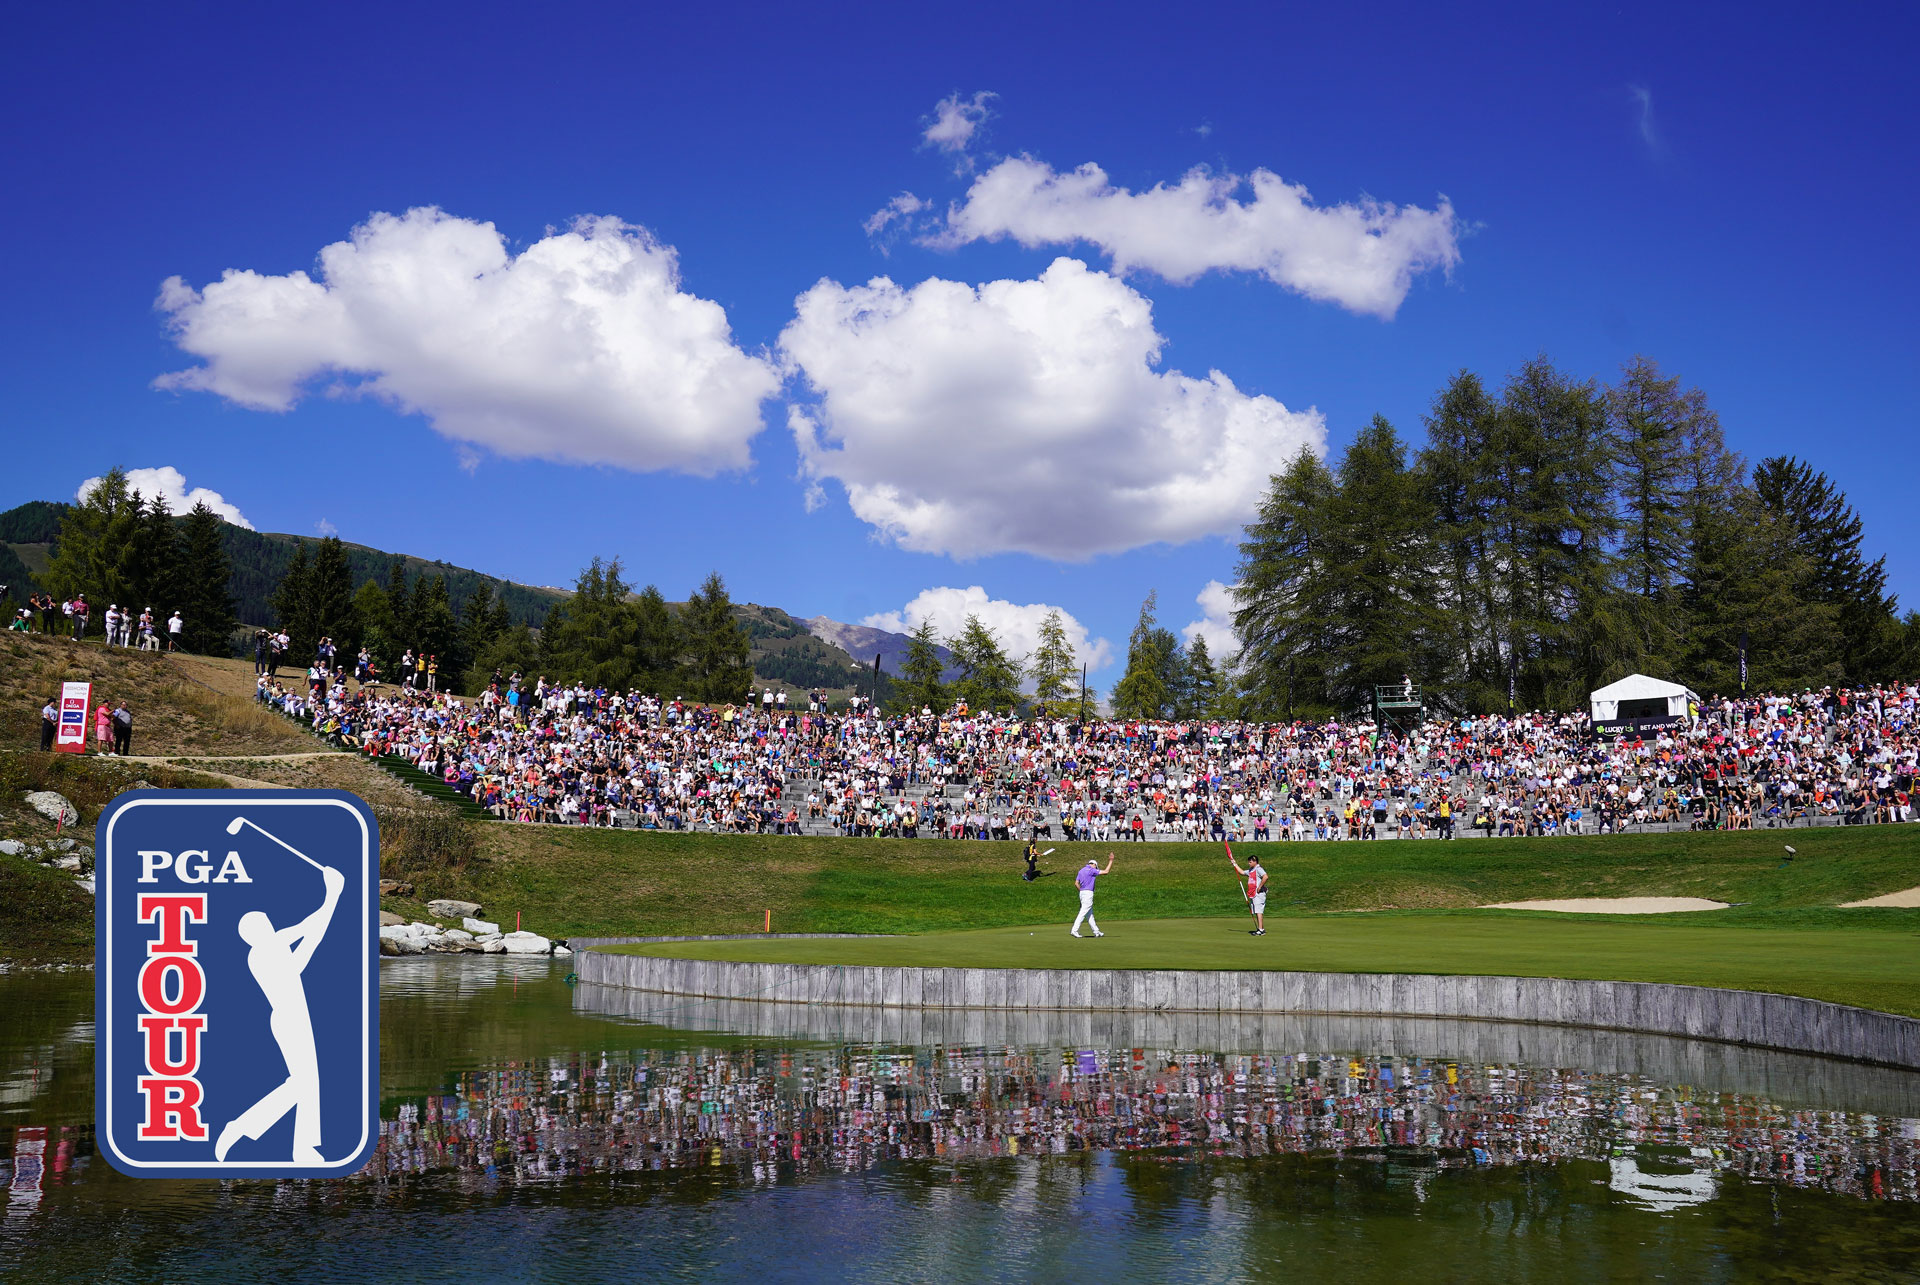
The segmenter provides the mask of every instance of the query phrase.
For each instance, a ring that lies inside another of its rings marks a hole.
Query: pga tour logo
[[[342,791],[131,791],[114,800],[96,828],[96,1135],[101,1152],[122,1172],[139,1177],[327,1177],[355,1172],[373,1151],[377,1114],[378,857],[376,821],[361,799]]]

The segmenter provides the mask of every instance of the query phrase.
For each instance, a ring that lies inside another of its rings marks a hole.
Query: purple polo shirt
[[[1078,888],[1085,891],[1092,891],[1095,887],[1095,882],[1100,872],[1095,863],[1090,862],[1079,870],[1076,879]]]

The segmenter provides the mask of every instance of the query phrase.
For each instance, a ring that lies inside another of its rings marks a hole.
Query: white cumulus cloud
[[[1188,646],[1198,637],[1204,637],[1209,653],[1216,665],[1224,665],[1239,653],[1241,645],[1233,620],[1236,605],[1231,587],[1218,580],[1210,580],[1195,597],[1203,615],[1182,628],[1181,633],[1184,641]]]
[[[927,242],[948,246],[1010,237],[1027,248],[1088,242],[1101,247],[1119,273],[1144,270],[1180,284],[1212,271],[1252,271],[1287,289],[1364,314],[1392,318],[1419,272],[1450,268],[1458,262],[1460,227],[1450,203],[1442,197],[1432,210],[1369,200],[1328,206],[1316,205],[1306,189],[1262,168],[1245,177],[1195,168],[1176,183],[1138,192],[1113,185],[1102,168],[1091,163],[1065,173],[1028,156],[1005,159],[978,177]]]
[[[366,391],[427,419],[444,436],[506,455],[707,475],[749,464],[749,441],[762,427],[760,404],[779,389],[774,365],[735,346],[723,307],[681,290],[676,252],[640,228],[613,218],[584,218],[513,255],[495,226],[420,207],[400,216],[380,213],[319,253],[318,279],[301,270],[278,277],[234,268],[199,291],[171,277],[157,298],[179,347],[204,363],[160,378],[157,387],[208,391],[249,408],[286,411],[315,377],[332,376],[339,391]]]
[[[188,488],[183,474],[171,466],[124,470],[129,488],[150,500],[158,495],[172,515],[185,515],[202,501],[217,515],[229,523],[250,530],[254,528],[237,507],[217,492],[204,487]],[[76,493],[76,502],[82,502],[105,479],[91,476],[81,483]]]
[[[1176,543],[1233,530],[1252,516],[1267,477],[1304,445],[1323,453],[1326,427],[1318,411],[1294,412],[1269,396],[1244,394],[1219,370],[1200,378],[1154,369],[1162,346],[1147,299],[1116,278],[1062,257],[1035,280],[997,280],[976,287],[935,277],[907,290],[884,277],[850,288],[825,279],[802,296],[779,346],[818,394],[818,406],[789,408],[805,476],[840,481],[857,516],[905,549],[967,558],[1013,550],[1073,561],[1161,541]]]
[[[988,114],[987,102],[996,96],[992,91],[980,91],[967,100],[957,92],[943,99],[936,105],[933,117],[923,133],[923,143],[948,152],[964,152]]]
[[[942,640],[959,635],[969,614],[975,616],[998,637],[1006,653],[1020,661],[1037,651],[1041,626],[1050,612],[1059,609],[1045,603],[1022,604],[991,598],[983,587],[976,585],[965,588],[943,587],[925,589],[900,610],[867,616],[861,624],[905,634],[929,620]],[[1078,659],[1096,671],[1113,660],[1113,647],[1106,639],[1090,637],[1088,629],[1071,614],[1060,608],[1065,633]]]

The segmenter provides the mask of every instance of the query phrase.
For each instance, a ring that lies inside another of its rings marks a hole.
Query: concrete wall
[[[573,968],[581,982],[691,998],[864,1008],[1191,1013],[1230,1015],[1306,1014],[1417,1017],[1549,1024],[1668,1035],[1839,1058],[1920,1070],[1920,1020],[1795,997],[1677,985],[1536,978],[1286,972],[1033,970],[742,963],[615,954],[586,949],[577,956]]]

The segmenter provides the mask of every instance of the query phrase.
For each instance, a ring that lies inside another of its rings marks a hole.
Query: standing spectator
[[[155,622],[151,607],[145,607],[138,620],[139,640],[139,649],[143,651],[158,651],[158,640],[155,633]]]
[[[104,699],[94,712],[94,724],[96,749],[100,752],[109,752],[112,740],[111,707]]]
[[[54,699],[50,699],[42,708],[41,750],[46,753],[53,749],[57,730],[59,713],[57,703]]]
[[[256,675],[268,674],[268,656],[270,645],[270,637],[266,629],[256,629],[253,641],[253,647]]]
[[[84,639],[90,609],[84,593],[79,593],[67,604],[65,609],[72,622],[71,637],[77,641]]]
[[[104,635],[105,645],[109,647],[117,645],[122,614],[116,603],[110,603],[104,617]]]
[[[115,755],[124,757],[130,754],[133,718],[125,700],[121,699],[117,703],[112,715],[112,724]]]
[[[179,650],[182,637],[184,621],[177,607],[167,622],[169,636],[168,641],[168,648],[169,652]]]
[[[437,691],[437,678],[438,666],[437,655],[429,655],[426,662],[427,682],[427,688],[429,692]]]

